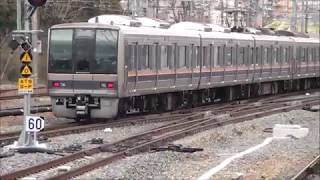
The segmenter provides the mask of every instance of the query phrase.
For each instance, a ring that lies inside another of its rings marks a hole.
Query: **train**
[[[51,99],[53,113],[58,117],[73,118],[79,121],[83,119],[108,118],[114,118],[134,112],[156,112],[169,111],[179,108],[197,106],[201,104],[247,98],[296,90],[320,87],[320,56],[319,39],[287,36],[253,35],[255,34],[195,31],[123,26],[98,23],[81,22],[83,23],[70,23],[54,25],[49,29],[48,46],[48,93]]]

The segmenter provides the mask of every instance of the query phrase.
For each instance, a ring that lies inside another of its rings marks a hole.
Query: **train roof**
[[[95,23],[80,22],[78,23],[70,23],[58,24],[51,27],[50,29],[55,29],[72,28],[106,28],[118,30],[121,29],[117,26],[113,26],[105,24]]]
[[[299,37],[283,36],[258,35],[233,32],[231,33],[217,32],[208,32],[189,30],[180,30],[178,31],[174,30],[157,28],[145,27],[141,27],[119,26],[114,26],[105,24],[97,23],[91,23],[83,22],[81,23],[72,23],[60,24],[52,26],[51,29],[74,28],[74,27],[83,28],[105,28],[119,30],[126,35],[146,35],[167,36],[188,37],[192,38],[193,37],[199,37],[206,38],[223,39],[250,40],[270,41],[289,42],[297,42],[314,44],[315,43],[319,43],[319,39]]]

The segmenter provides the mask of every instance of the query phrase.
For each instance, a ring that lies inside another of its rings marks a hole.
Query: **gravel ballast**
[[[49,139],[50,141],[46,144],[50,150],[60,150],[71,145],[80,144],[84,150],[85,149],[97,146],[90,143],[90,140],[94,138],[102,138],[104,141],[104,143],[111,143],[116,141],[133,135],[148,130],[164,125],[169,122],[160,122],[162,123],[145,124],[141,124],[122,127],[112,128],[112,132],[104,132],[104,130],[96,130],[88,132],[77,134],[72,134],[63,136],[55,137]],[[61,157],[56,155],[50,154],[43,154],[39,153],[33,154],[22,154],[16,153],[15,156],[8,157],[0,159],[0,175],[6,174],[6,173],[14,171],[32,166],[43,163],[56,158]]]
[[[267,117],[260,118],[250,121],[225,126],[203,132],[174,142],[174,144],[181,144],[187,147],[193,147],[204,148],[204,151],[195,153],[163,152],[151,152],[133,156],[113,163],[106,167],[101,168],[85,174],[75,179],[93,179],[97,178],[108,179],[189,179],[196,179],[206,172],[210,169],[218,165],[226,159],[253,146],[260,144],[268,137],[272,137],[272,133],[262,131],[266,128],[272,128],[276,124],[298,124],[309,129],[309,134],[305,137],[300,139],[290,138],[279,140],[275,140],[264,147],[233,161],[220,171],[211,177],[211,179],[230,179],[241,176],[246,179],[287,179],[292,177],[315,157],[319,154],[319,112],[312,112],[301,110],[272,115]]]

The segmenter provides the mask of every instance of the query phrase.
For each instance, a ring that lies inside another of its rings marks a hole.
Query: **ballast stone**
[[[309,129],[307,128],[303,128],[299,125],[292,125],[276,124],[273,129],[273,137],[280,138],[290,137],[291,136],[297,138],[302,138],[308,135]]]
[[[58,169],[58,172],[66,172],[71,170],[71,167],[69,166],[60,166],[56,169]]]

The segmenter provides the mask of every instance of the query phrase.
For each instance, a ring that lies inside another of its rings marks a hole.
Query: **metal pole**
[[[26,93],[25,95],[24,93],[24,118],[23,123],[24,127],[21,133],[18,143],[21,147],[22,146],[26,145],[27,142],[30,142],[30,140],[25,138],[29,137],[31,136],[27,136],[25,129],[26,125],[26,121],[25,120],[26,116],[30,115],[31,98],[31,94],[30,93]],[[30,23],[28,18],[26,18],[28,6],[29,6],[27,0],[24,0],[24,29],[25,31],[29,31],[30,29]]]
[[[32,33],[32,45],[35,49],[34,48],[35,52],[33,54],[33,63],[32,69],[33,67],[34,83],[35,88],[38,84],[39,76],[38,72],[39,58],[39,53],[40,49],[38,49],[38,45],[37,44],[39,40],[38,33],[34,33],[33,35]],[[39,12],[40,11],[36,10],[32,17],[31,24],[32,30],[38,30],[40,29],[39,24]]]
[[[17,30],[21,30],[22,28],[22,23],[21,19],[22,13],[21,0],[17,0],[16,4],[17,8],[17,15],[16,20]]]
[[[305,33],[308,33],[308,0],[306,0],[305,11]]]
[[[291,19],[290,30],[295,32],[296,31],[297,15],[297,4],[296,0],[292,0],[292,10]]]
[[[301,32],[304,32],[304,16],[303,18],[304,12],[304,0],[302,0],[301,3],[302,4],[301,7],[301,11],[300,15],[301,17],[300,16],[301,26]]]
[[[223,1],[225,0],[221,0],[220,3],[221,9],[221,13],[220,18],[222,19],[220,19],[222,27],[224,24],[224,2]]]
[[[235,12],[234,15],[234,26],[238,27],[238,0],[235,0],[234,3]]]

